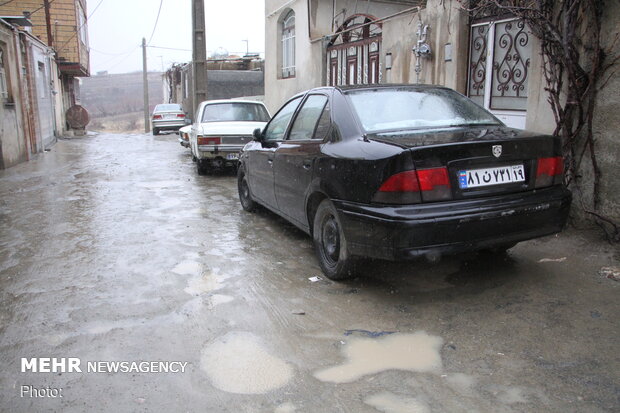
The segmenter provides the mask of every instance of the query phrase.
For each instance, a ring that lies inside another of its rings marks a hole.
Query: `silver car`
[[[182,127],[187,125],[186,119],[186,115],[181,106],[181,105],[172,103],[170,104],[159,104],[155,106],[151,119],[153,135],[158,135],[160,131],[169,130],[177,131]]]
[[[262,130],[270,118],[268,111],[262,102],[244,100],[213,100],[200,103],[197,113],[197,118],[192,125],[189,140],[193,160],[197,162],[197,174],[203,174],[213,169],[220,169],[228,167],[236,167],[239,155],[244,145],[253,140],[253,131],[258,128]]]

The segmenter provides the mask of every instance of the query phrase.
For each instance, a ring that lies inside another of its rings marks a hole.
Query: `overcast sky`
[[[111,73],[122,73],[142,70],[142,53],[140,45],[143,37],[149,42],[157,17],[160,0],[88,0],[89,33],[91,74],[95,74],[99,71],[107,71]],[[232,53],[236,52],[242,54],[246,52],[246,43],[242,40],[249,39],[249,52],[264,53],[264,0],[205,0],[206,31],[208,56],[220,46]],[[173,50],[151,47],[147,49],[148,61],[148,69],[160,71],[174,62],[187,62],[191,60],[191,0],[163,0],[160,17],[150,42],[152,46],[187,50]]]

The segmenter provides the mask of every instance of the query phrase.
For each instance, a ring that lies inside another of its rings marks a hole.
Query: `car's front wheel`
[[[238,183],[238,190],[240,202],[244,210],[250,212],[254,211],[256,207],[256,202],[252,198],[249,187],[247,178],[245,174],[241,168],[239,168],[237,177]]]
[[[346,240],[339,217],[335,208],[329,199],[325,199],[319,205],[314,218],[313,229],[313,234],[315,249],[320,266],[326,276],[333,280],[341,280],[353,277],[355,268],[356,258],[349,253]]]

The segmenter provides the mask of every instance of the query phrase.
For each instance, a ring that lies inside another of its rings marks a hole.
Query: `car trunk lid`
[[[536,187],[538,158],[549,158],[559,156],[561,152],[560,140],[553,137],[505,127],[484,127],[454,128],[438,131],[402,131],[368,135],[368,139],[402,147],[408,149],[416,170],[433,170],[439,168],[446,168],[451,190],[451,199],[459,199],[530,190]]]

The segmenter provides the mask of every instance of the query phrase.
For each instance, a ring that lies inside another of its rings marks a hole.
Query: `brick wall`
[[[50,0],[50,27],[53,40],[49,45],[44,4],[43,0],[16,0],[10,3],[0,7],[0,15],[21,16],[25,10],[31,12],[32,34],[56,50],[59,62],[65,62],[80,63],[87,71],[89,67],[87,46],[80,41],[79,26],[79,19],[77,14],[78,2],[82,7],[86,15],[87,11],[85,0]]]

